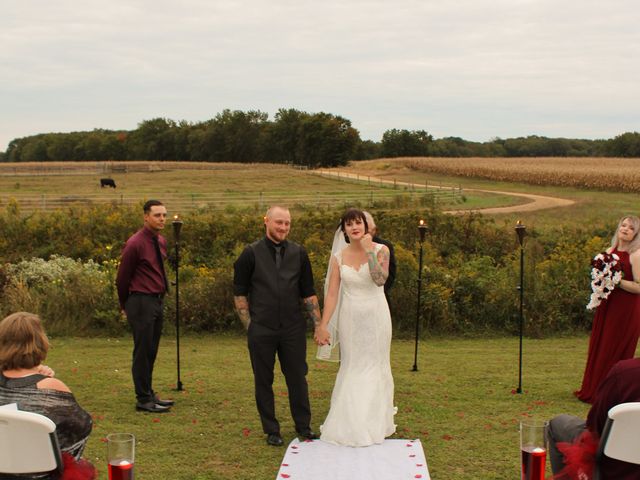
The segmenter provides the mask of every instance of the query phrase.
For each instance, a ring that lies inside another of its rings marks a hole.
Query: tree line
[[[153,160],[258,163],[280,163],[318,167],[342,166],[349,161],[386,157],[428,156],[449,157],[611,156],[624,157],[640,157],[640,132],[626,132],[612,139],[589,140],[531,136],[505,139],[496,138],[486,142],[475,142],[456,137],[435,138],[424,130],[392,129],[385,131],[380,141],[362,140],[357,129],[344,117],[324,112],[310,113],[293,109],[280,109],[271,121],[267,113],[251,110],[247,112],[227,109],[208,121],[194,123],[161,118],[142,121],[133,131],[96,129],[92,131],[64,133],[46,133],[15,139],[10,142],[5,153],[0,151],[0,162],[86,161]]]

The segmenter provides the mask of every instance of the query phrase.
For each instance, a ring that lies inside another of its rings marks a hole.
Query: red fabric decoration
[[[94,480],[97,476],[97,472],[95,468],[91,463],[84,459],[77,460],[71,455],[63,451],[62,456],[64,467],[63,476],[62,474],[61,480]]]
[[[585,429],[572,443],[560,442],[557,445],[558,450],[564,455],[564,462],[566,466],[557,474],[553,478],[559,480],[569,479],[572,480],[591,480],[595,464],[599,441],[597,435]]]

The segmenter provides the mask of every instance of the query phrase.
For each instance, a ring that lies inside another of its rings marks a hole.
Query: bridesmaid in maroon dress
[[[582,401],[592,403],[597,388],[614,364],[620,360],[633,358],[640,334],[640,221],[637,216],[625,216],[621,220],[607,252],[618,254],[623,271],[623,280],[597,308],[593,322],[586,367],[583,378],[581,389],[573,393]]]

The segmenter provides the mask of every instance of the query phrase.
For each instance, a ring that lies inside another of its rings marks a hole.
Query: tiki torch
[[[518,219],[515,229],[520,248],[520,282],[517,288],[519,291],[519,377],[517,393],[522,393],[522,362],[523,340],[524,317],[523,313],[524,297],[524,240],[526,233],[526,227]]]
[[[179,291],[179,275],[180,253],[180,234],[183,223],[176,214],[172,223],[174,236],[175,250],[175,317],[176,339],[177,372],[177,379],[176,388],[179,392],[183,390],[183,386],[180,377],[180,332],[179,328],[180,324],[180,314]]]
[[[425,224],[424,220],[420,219],[418,227],[419,237],[419,266],[417,282],[417,302],[416,319],[415,342],[414,364],[412,370],[413,371],[418,371],[417,361],[418,353],[419,328],[421,313],[421,303],[422,281],[423,252],[423,248],[427,227]]]

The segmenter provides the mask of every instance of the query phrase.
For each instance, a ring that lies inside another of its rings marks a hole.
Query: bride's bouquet
[[[590,310],[595,308],[604,300],[608,297],[615,287],[622,279],[623,274],[618,255],[612,253],[602,252],[595,256],[591,262],[592,267],[591,274],[592,279],[591,284],[592,292],[589,303],[586,308]]]

